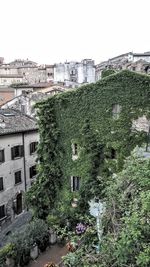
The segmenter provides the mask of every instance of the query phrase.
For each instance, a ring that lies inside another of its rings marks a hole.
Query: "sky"
[[[15,59],[29,59],[41,64],[50,64],[68,61],[80,61],[85,58],[92,58],[97,63],[126,52],[143,52],[150,51],[150,24],[149,20],[150,4],[150,0],[0,0],[0,56],[4,57],[6,63]]]

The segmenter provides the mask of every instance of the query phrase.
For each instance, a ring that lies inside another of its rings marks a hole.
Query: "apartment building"
[[[9,109],[0,109],[0,233],[16,220],[23,214],[25,210],[24,197],[25,193],[35,180],[36,176],[36,150],[38,142],[38,137],[37,126],[35,120],[28,116],[18,111],[13,110]],[[11,229],[9,227],[9,232]]]

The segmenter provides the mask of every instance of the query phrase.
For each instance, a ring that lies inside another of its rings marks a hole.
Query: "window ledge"
[[[37,153],[36,151],[32,153],[30,153],[30,156],[34,156],[38,154]]]
[[[7,218],[7,216],[4,216],[4,217],[0,219],[0,223],[1,222]]]
[[[22,180],[21,182],[15,183],[14,186],[16,186],[22,184]]]
[[[37,175],[34,176],[29,178],[32,179],[30,180],[36,179]]]
[[[5,189],[2,189],[1,191],[0,189],[0,193],[5,191]]]
[[[77,155],[72,155],[72,160],[74,161],[78,159],[80,157]]]
[[[22,157],[21,155],[20,157],[16,157],[11,160],[14,160],[21,159]]]

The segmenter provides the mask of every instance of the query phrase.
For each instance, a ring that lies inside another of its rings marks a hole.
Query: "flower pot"
[[[32,260],[35,260],[38,256],[38,247],[39,246],[35,245],[31,248],[30,252],[30,256]]]
[[[49,243],[53,245],[54,244],[56,243],[57,239],[57,237],[56,232],[52,231],[49,233]]]
[[[14,259],[10,258],[6,258],[6,266],[10,267],[14,267],[15,265]]]

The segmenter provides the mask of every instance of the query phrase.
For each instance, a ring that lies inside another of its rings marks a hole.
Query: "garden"
[[[26,198],[26,203],[33,213],[33,221],[21,232],[12,236],[8,245],[0,251],[0,260],[1,266],[11,266],[7,264],[8,258],[13,259],[18,266],[24,266],[32,258],[36,248],[40,253],[56,242],[60,247],[67,246],[68,254],[63,257],[63,266],[70,267],[150,267],[150,261],[150,189],[150,161],[139,153],[139,149],[132,151],[137,146],[144,148],[148,146],[149,136],[145,131],[132,130],[132,122],[143,116],[150,117],[149,105],[150,83],[149,77],[131,72],[124,71],[117,74],[111,75],[94,84],[84,86],[78,90],[51,97],[47,100],[37,105],[39,121],[40,143],[38,147],[38,178],[27,193]],[[80,177],[80,189],[72,192],[70,177]],[[99,209],[100,217],[90,210],[90,201],[103,207],[103,214]],[[76,144],[79,156],[77,160],[72,159],[72,144]],[[112,114],[114,104],[119,107],[119,114]],[[52,267],[57,263],[49,262],[47,266]]]

